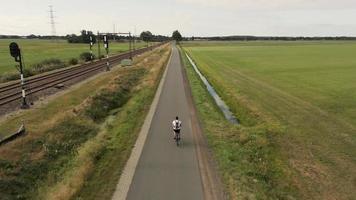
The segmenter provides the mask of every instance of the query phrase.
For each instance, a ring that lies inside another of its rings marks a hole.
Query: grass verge
[[[194,101],[197,107],[200,119],[208,139],[209,144],[213,150],[214,155],[218,162],[228,194],[231,199],[294,199],[299,197],[298,193],[293,184],[292,180],[286,165],[282,160],[279,154],[279,147],[276,141],[281,133],[283,128],[277,123],[260,118],[258,123],[250,121],[256,116],[251,116],[252,111],[248,108],[242,108],[246,111],[239,113],[239,119],[243,122],[241,126],[231,125],[225,118],[207,91],[204,85],[181,50],[182,59],[187,71],[188,77],[192,90]]]
[[[100,155],[95,158],[94,163],[93,171],[84,184],[81,190],[76,194],[74,199],[83,199],[87,200],[92,199],[110,199],[115,190],[118,181],[125,164],[129,156],[145,117],[148,111],[166,64],[170,53],[161,51],[153,60],[147,60],[145,65],[152,66],[148,74],[139,86],[135,89],[135,94],[116,116],[110,119],[106,127],[107,133],[107,137],[102,150],[100,151]]]

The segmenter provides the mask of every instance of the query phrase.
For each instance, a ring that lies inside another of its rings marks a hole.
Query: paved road
[[[181,67],[181,63],[178,50],[173,46],[172,56],[168,68],[167,75],[155,114],[152,121],[151,127],[138,164],[136,170],[127,198],[131,200],[179,200],[196,200],[203,199],[203,193],[200,175],[192,133],[188,104],[184,88]],[[182,145],[178,148],[174,142],[171,127],[171,122],[177,114],[182,121]]]

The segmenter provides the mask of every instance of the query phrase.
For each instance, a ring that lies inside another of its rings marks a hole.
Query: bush
[[[62,61],[62,60],[54,58],[50,58],[52,59],[47,59],[37,63],[31,65],[30,68],[25,68],[24,71],[24,76],[27,77],[28,77],[53,70],[66,67],[68,65]],[[11,72],[0,75],[0,82],[5,82],[9,81],[16,80],[20,79],[19,72]]]
[[[93,59],[92,58],[92,54],[89,52],[85,52],[81,54],[80,55],[80,59],[86,62],[93,60],[94,59],[94,55],[93,54]]]
[[[62,156],[69,155],[75,153],[77,148],[88,139],[94,136],[98,132],[97,127],[87,120],[79,118],[67,118],[62,121],[49,130],[48,130],[47,134],[48,134],[43,144],[46,150],[46,158],[49,160],[54,160]]]
[[[24,77],[29,77],[35,75],[34,71],[31,69],[26,69],[28,68],[24,69]]]
[[[98,127],[88,120],[69,117],[61,121],[45,132],[45,135],[33,141],[29,148],[28,153],[25,153],[19,161],[9,161],[0,159],[0,170],[1,168],[0,186],[1,200],[9,199],[33,199],[33,187],[40,183],[47,178],[49,178],[54,182],[61,178],[62,173],[61,168],[69,163],[72,157],[77,153],[77,149],[85,142],[96,135],[98,131]],[[37,159],[32,159],[32,155],[40,150],[43,150],[43,154],[44,156]]]
[[[2,74],[0,77],[0,81],[1,83],[10,81],[20,79],[20,77],[19,72],[9,72]]]
[[[138,82],[141,77],[146,73],[146,69],[138,69],[133,71],[129,74],[118,81],[117,83],[119,86],[113,90],[103,90],[92,98],[91,105],[86,108],[85,113],[89,117],[96,122],[99,122],[109,115],[109,112],[114,109],[120,107],[125,104],[130,97],[130,93],[132,89]]]
[[[78,63],[78,59],[76,58],[72,58],[68,61],[69,65],[77,65]]]
[[[50,58],[52,59],[47,59],[35,64],[31,65],[31,66],[30,70],[32,71],[32,75],[38,74],[49,71],[56,69],[62,68],[67,66],[62,60],[54,58]]]

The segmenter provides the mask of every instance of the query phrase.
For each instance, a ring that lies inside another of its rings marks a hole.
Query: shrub
[[[13,80],[21,79],[20,78],[19,72],[8,72],[3,74],[0,77],[0,81],[1,83],[6,82]]]
[[[45,135],[32,142],[27,153],[23,154],[20,160],[15,162],[0,159],[0,172],[2,173],[0,179],[0,187],[1,199],[32,199],[33,191],[33,187],[41,183],[44,179],[48,178],[54,181],[58,180],[63,172],[59,170],[69,163],[71,159],[77,152],[78,147],[92,137],[96,135],[98,131],[98,127],[88,120],[69,117],[61,121],[60,121],[53,127],[46,131]],[[39,157],[38,159],[32,159],[31,156],[40,150],[43,151],[43,157]]]
[[[72,58],[68,61],[69,65],[77,65],[78,63],[78,59],[76,58]]]
[[[130,97],[130,92],[134,86],[138,83],[139,79],[146,73],[146,69],[139,69],[132,71],[129,75],[125,76],[118,80],[117,84],[119,85],[117,88],[109,90],[107,89],[102,91],[96,95],[91,99],[91,105],[86,108],[85,113],[88,116],[94,121],[99,122],[108,116],[109,112],[114,109],[120,107],[125,104]]]
[[[49,71],[56,69],[62,68],[67,66],[62,60],[54,58],[50,58],[52,59],[47,59],[35,64],[31,65],[30,71],[31,70],[33,75],[38,74]]]
[[[26,69],[28,68],[24,69],[24,77],[29,77],[35,75],[34,71],[31,69]]]
[[[81,54],[80,55],[80,59],[86,62],[89,61],[93,60],[92,59],[92,54],[89,52],[85,52]],[[94,56],[93,54],[93,58],[94,60]]]
[[[45,72],[57,69],[62,68],[67,66],[62,60],[54,58],[50,58],[52,59],[47,59],[37,63],[31,65],[30,68],[25,68],[24,71],[24,75],[25,77],[29,77],[35,75]],[[20,79],[19,72],[10,72],[6,73],[2,74],[4,75],[0,75],[0,82],[5,82],[9,81],[16,80]]]
[[[93,136],[97,133],[97,127],[87,120],[79,118],[69,118],[65,119],[56,125],[47,132],[47,136],[43,144],[46,150],[46,158],[52,160],[59,158],[61,156],[69,155],[75,153],[76,149],[89,138]]]
[[[100,121],[105,118],[112,109],[119,107],[126,103],[126,102],[129,98],[129,92],[120,88],[115,92],[107,90],[102,91],[101,93],[93,97],[92,102],[92,103],[88,109],[86,110],[86,114],[95,121]]]

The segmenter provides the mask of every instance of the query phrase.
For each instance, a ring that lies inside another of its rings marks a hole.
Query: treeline
[[[119,35],[111,33],[105,33],[105,34],[108,38],[110,40],[122,41],[126,41],[132,39],[138,40],[140,39],[149,42],[160,42],[165,41],[170,39],[171,38],[166,36],[160,35],[155,35],[148,31],[143,31],[139,37],[132,35],[131,34],[131,39],[129,35]],[[68,35],[66,37],[69,43],[90,43],[90,35],[93,39],[94,43],[96,42],[97,36],[97,35],[90,31],[82,30],[80,35],[78,35],[78,36],[74,34]],[[104,39],[103,38],[103,33],[101,33],[100,40]]]
[[[214,37],[186,37],[182,39],[186,41],[191,40],[205,40],[226,41],[230,41],[234,40],[239,41],[246,41],[267,40],[279,40],[288,41],[311,40],[356,40],[356,37],[339,36],[337,37],[294,37],[272,36],[216,36]],[[19,39],[23,38],[28,39],[61,39],[66,40],[70,43],[89,43],[90,41],[89,37],[91,34],[95,42],[97,35],[90,31],[82,30],[80,35],[73,34],[69,34],[65,36],[55,36],[43,35],[45,36],[31,34],[27,36],[11,35],[0,35],[0,39]],[[172,39],[172,37],[161,35],[155,35],[148,31],[145,31],[140,34],[140,37],[132,36],[136,41],[140,39],[145,41],[156,42],[160,42]],[[108,33],[107,35],[109,40],[126,41],[130,39],[128,35],[116,35]]]
[[[70,43],[90,43],[90,36],[91,36],[94,43],[96,42],[96,38],[95,33],[94,35],[92,31],[90,31],[82,30],[80,35],[73,34],[67,35],[66,36],[67,41]]]
[[[169,37],[161,35],[153,35],[152,40],[152,42],[161,42],[169,40],[171,40],[171,37]]]
[[[90,35],[93,39],[94,44],[95,43],[97,39],[97,34],[92,32],[93,31],[82,30],[79,35],[73,34],[68,34],[65,36],[46,36],[36,35],[32,34],[27,36],[11,35],[0,35],[0,39],[61,39],[66,40],[70,43],[90,43]],[[109,40],[114,40],[119,42],[122,41],[126,41],[131,40],[129,39],[141,40],[148,42],[159,42],[166,41],[171,39],[172,38],[167,36],[161,35],[155,35],[153,34],[149,31],[144,31],[138,36],[131,35],[131,39],[130,37],[129,35],[119,35],[110,33],[106,33],[107,36]],[[101,33],[100,40],[104,39],[103,38],[103,33]]]
[[[0,39],[66,39],[66,36],[52,36],[46,35],[40,36],[42,35],[36,35],[33,34],[25,36],[13,35],[0,35]]]
[[[146,42],[160,42],[170,40],[171,38],[167,36],[159,35],[155,35],[153,34],[149,31],[143,31],[140,35],[140,39],[141,39]]]
[[[266,40],[278,40],[289,41],[308,40],[356,40],[356,37],[339,36],[337,37],[286,37],[266,36],[217,36],[215,37],[195,37],[185,38],[185,40],[200,40],[229,41],[233,40],[240,41],[247,41]]]
[[[97,34],[96,34],[91,31],[82,30],[80,35],[72,34],[66,36],[67,41],[70,43],[90,43],[90,35],[92,38],[94,43],[96,43],[97,38]],[[117,35],[109,33],[105,34],[109,40],[122,41],[126,41],[130,39],[131,38],[127,35]],[[103,33],[101,33],[100,40],[103,40]],[[135,39],[137,39],[136,37]]]

